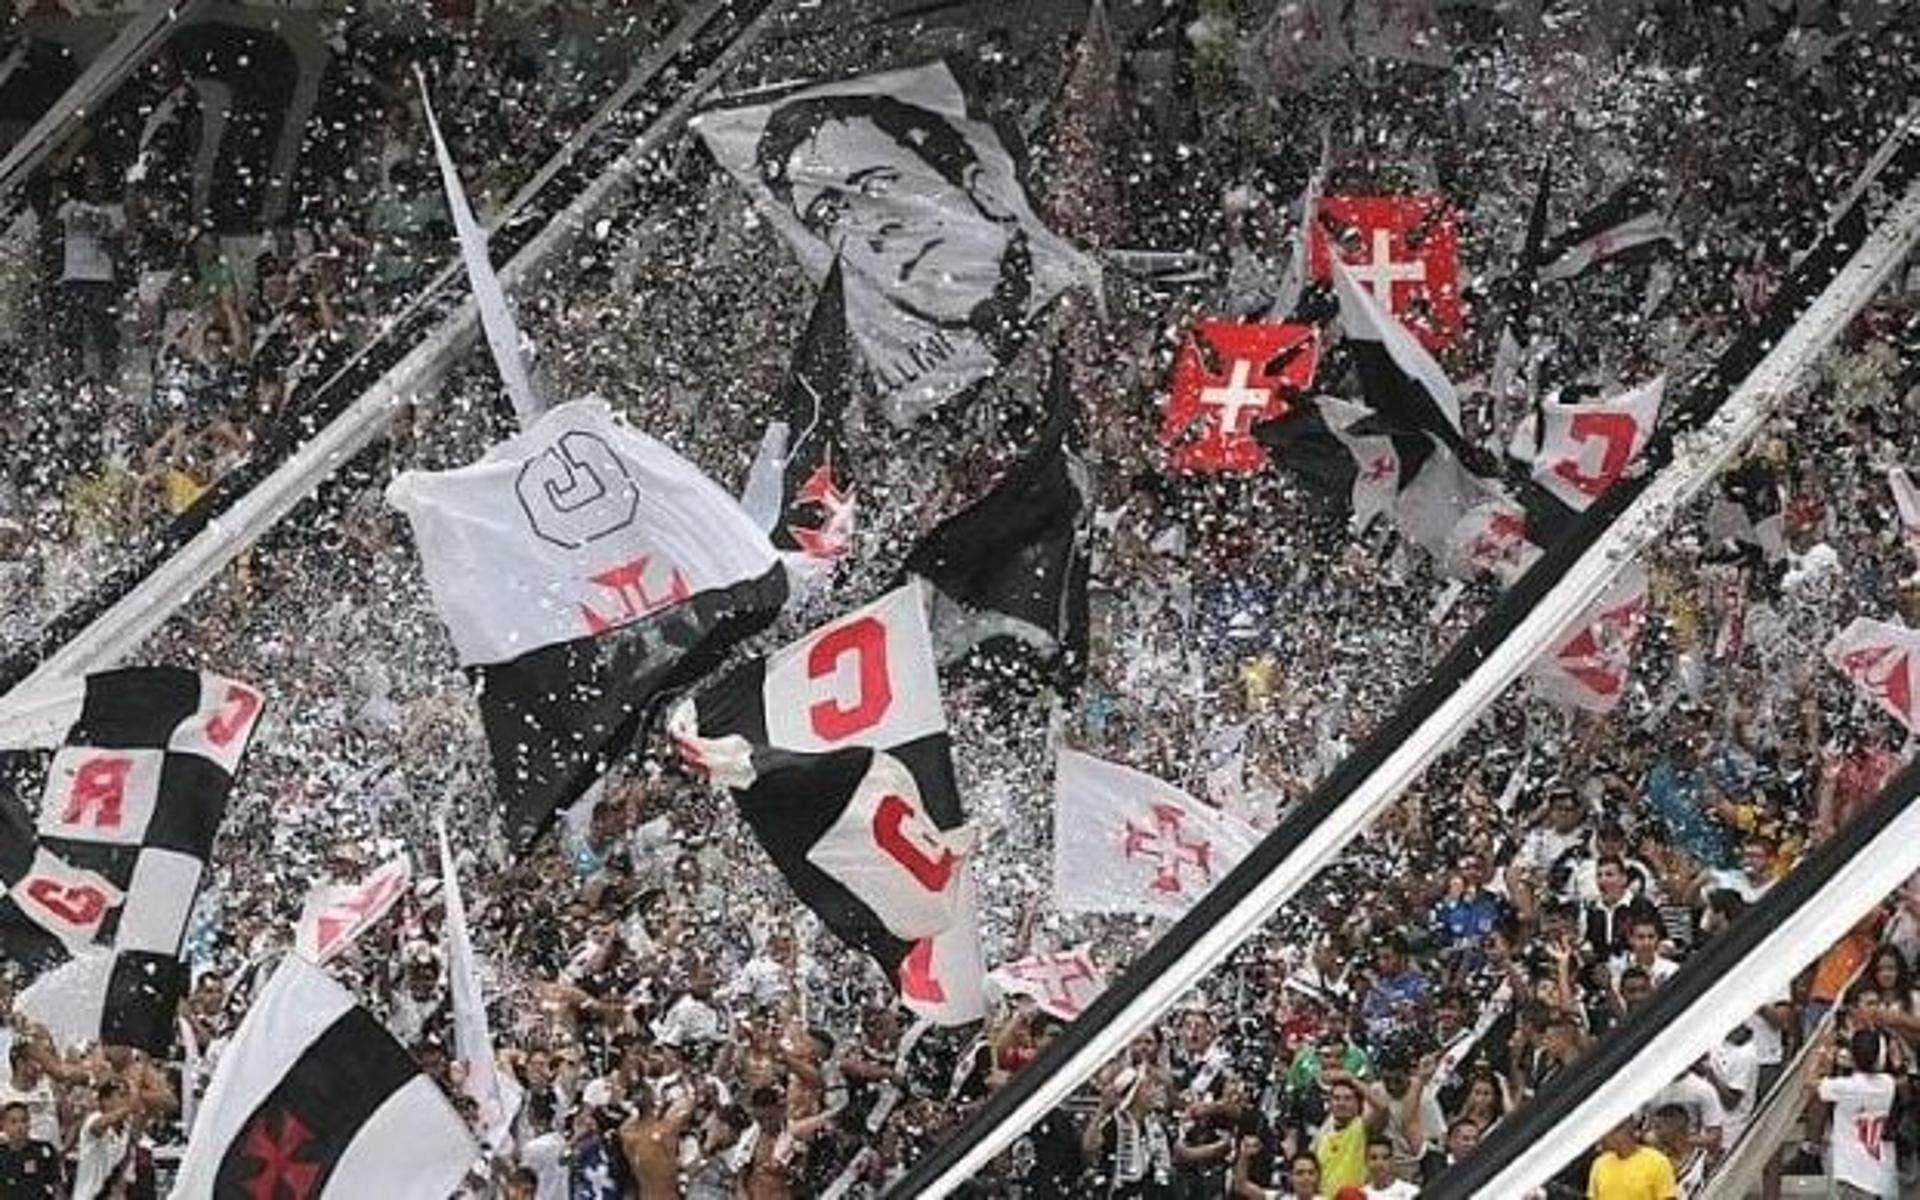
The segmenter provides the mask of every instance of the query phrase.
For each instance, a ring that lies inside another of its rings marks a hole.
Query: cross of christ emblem
[[[1170,804],[1155,804],[1151,806],[1152,824],[1144,827],[1128,821],[1125,826],[1123,853],[1129,859],[1137,857],[1149,859],[1158,867],[1150,887],[1152,891],[1176,895],[1185,894],[1182,868],[1193,868],[1202,884],[1211,882],[1212,844],[1204,839],[1184,840],[1181,835],[1186,814],[1181,808]]]
[[[801,551],[813,558],[830,559],[841,557],[850,548],[855,509],[855,497],[851,489],[842,491],[836,483],[829,455],[807,478],[795,492],[792,507],[796,509],[806,505],[816,506],[823,515],[817,526],[788,525],[787,531]]]
[[[1427,279],[1426,263],[1421,260],[1397,260],[1392,257],[1392,233],[1383,227],[1372,230],[1371,257],[1369,261],[1349,265],[1348,270],[1356,280],[1366,285],[1375,298],[1384,306],[1391,308],[1394,299],[1393,288],[1395,284],[1425,284]]]
[[[1396,457],[1390,454],[1382,454],[1371,459],[1366,466],[1363,474],[1367,482],[1378,482],[1388,479],[1397,471],[1398,465]]]
[[[263,1113],[249,1125],[241,1147],[241,1156],[255,1167],[255,1175],[244,1184],[249,1200],[311,1200],[316,1195],[321,1167],[317,1163],[302,1161],[299,1156],[302,1147],[313,1140],[312,1133],[291,1110],[281,1109],[278,1134],[268,1132],[274,1110]]]
[[[1841,665],[1844,671],[1868,694],[1902,714],[1904,719],[1913,712],[1909,656],[1890,644],[1853,651],[1843,656]]]
[[[603,614],[581,601],[579,606],[589,632],[596,635],[637,620],[687,599],[691,594],[690,584],[678,567],[671,567],[665,587],[656,592],[648,581],[653,555],[641,556],[590,576],[588,581],[613,591],[620,608],[612,614]]]
[[[1097,977],[1091,966],[1078,951],[1040,955],[1010,964],[1004,969],[1007,974],[1021,980],[1039,985],[1044,990],[1043,1005],[1055,1014],[1071,1018],[1081,1012],[1085,1004],[1075,992],[1074,984],[1095,982]]]
[[[1246,433],[1251,417],[1243,421],[1243,417],[1249,410],[1264,411],[1271,402],[1274,388],[1248,386],[1254,364],[1246,359],[1235,359],[1232,364],[1228,381],[1224,386],[1204,387],[1199,395],[1201,404],[1221,409],[1220,426],[1224,435],[1231,436]]]

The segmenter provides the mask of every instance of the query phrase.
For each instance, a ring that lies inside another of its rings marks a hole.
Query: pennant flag
[[[509,400],[522,427],[530,425],[545,407],[535,394],[522,350],[520,335],[487,251],[487,234],[476,221],[450,153],[444,141],[433,110],[424,76],[416,63],[414,71],[457,239],[487,343]]]
[[[0,951],[40,977],[18,997],[22,1010],[57,1027],[67,1042],[94,1041],[165,1055],[173,1042],[175,1009],[188,983],[183,953],[186,929],[225,810],[229,790],[264,703],[259,690],[216,674],[149,666],[88,675],[75,721],[53,760],[33,839],[24,810],[12,804],[0,819]]]
[[[1169,466],[1178,471],[1252,473],[1267,466],[1267,454],[1250,432],[1256,423],[1281,419],[1312,383],[1320,352],[1317,333],[1311,326],[1290,324],[1251,324],[1206,320],[1198,322],[1185,340],[1175,362],[1170,395],[1160,434],[1161,445],[1169,448]],[[1189,437],[1197,424],[1201,436]]]
[[[299,1196],[304,1200],[361,1200],[367,1196],[420,1197],[451,1195],[481,1155],[457,1113],[409,1054],[348,992],[318,968],[291,954],[281,961],[220,1058],[194,1124],[172,1195],[183,1198]]]
[[[1889,485],[1895,501],[1900,523],[1903,540],[1916,560],[1920,560],[1920,495],[1905,468],[1895,467],[1889,470]]]
[[[388,502],[409,516],[433,597],[461,662],[478,680],[480,706],[509,837],[522,851],[626,749],[656,696],[704,674],[733,643],[761,629],[776,615],[788,595],[785,573],[771,542],[729,495],[672,450],[618,421],[603,402],[587,399],[552,408],[531,428],[497,446],[475,465],[444,472],[405,472],[388,487]]]
[[[816,568],[836,562],[850,551],[855,515],[855,495],[846,481],[842,424],[851,388],[852,364],[847,332],[841,267],[836,259],[821,290],[786,382],[784,405],[787,443],[783,451],[780,514],[771,531],[773,545],[804,565]]]
[[[1033,954],[1003,965],[990,972],[988,978],[1004,995],[1030,997],[1040,1010],[1061,1021],[1072,1021],[1105,989],[1106,979],[1092,960],[1089,946],[1083,945],[1066,951]]]
[[[1531,464],[1532,479],[1563,503],[1582,512],[1618,478],[1645,447],[1656,425],[1663,396],[1665,376],[1660,377],[1612,398],[1542,406],[1536,426],[1537,442],[1525,446],[1525,426],[1517,434],[1513,455]]]
[[[1310,267],[1315,283],[1332,284],[1336,257],[1394,319],[1409,328],[1427,349],[1436,351],[1451,343],[1460,333],[1463,317],[1458,285],[1458,233],[1456,217],[1446,198],[1435,194],[1361,196],[1332,194],[1319,198],[1310,242]]]
[[[1178,917],[1259,841],[1259,833],[1243,820],[1207,806],[1175,788],[1141,772],[1062,747],[1056,765],[1054,824],[1054,889],[1056,905],[1064,913],[1126,913]]]
[[[1824,651],[1829,664],[1849,679],[1862,694],[1901,722],[1911,732],[1920,732],[1920,709],[1916,709],[1915,698],[1920,692],[1920,633],[1901,625],[1859,617],[1830,641]]]
[[[411,885],[410,860],[404,854],[375,870],[356,885],[331,883],[314,886],[306,897],[296,926],[294,952],[315,965],[323,964],[348,948],[361,933],[379,922]]]
[[[1625,695],[1637,641],[1648,620],[1648,581],[1644,568],[1635,562],[1621,573],[1587,615],[1578,630],[1529,670],[1534,692],[1552,701],[1587,712],[1604,713],[1612,710]]]
[[[933,64],[728,101],[697,114],[691,123],[719,164],[743,186],[815,280],[824,280],[837,256],[844,267],[847,323],[866,363],[865,388],[895,425],[907,426],[1012,358],[1030,318],[1074,282],[1096,278],[1097,267],[1036,218],[1011,155],[992,126],[970,114],[965,94],[945,64]]]
[[[1601,262],[1637,248],[1662,243],[1676,246],[1680,244],[1679,230],[1659,210],[1650,186],[1639,180],[1628,182],[1544,248],[1538,277],[1543,283],[1574,278]]]
[[[940,522],[909,552],[902,574],[927,580],[933,590],[933,628],[942,664],[969,658],[1015,675],[1030,661],[1059,688],[1072,688],[1085,675],[1088,645],[1088,539],[1092,512],[1087,471],[1081,452],[1073,399],[1067,394],[1065,356],[1056,353],[1049,375],[1049,418],[1029,451],[980,500]]]
[[[499,1072],[456,867],[443,816],[436,816],[436,830],[442,865],[442,897],[445,907],[444,935],[449,982],[455,1055],[464,1066],[463,1089],[474,1101],[487,1150],[498,1153],[511,1142],[511,1125],[523,1097],[519,1086]]]
[[[690,767],[733,791],[741,813],[796,893],[845,942],[872,954],[907,999],[935,988],[910,981],[914,972],[929,973],[935,938],[973,915],[966,891],[967,859],[975,836],[961,812],[921,586],[909,585],[831,622],[775,654],[748,664],[673,710],[668,725]],[[908,964],[917,943],[925,947],[917,964]]]

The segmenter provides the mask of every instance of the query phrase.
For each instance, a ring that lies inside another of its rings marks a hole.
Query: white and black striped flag
[[[36,819],[11,802],[0,822],[0,947],[8,959],[41,974],[19,997],[20,1009],[46,1023],[63,1042],[96,1041],[164,1054],[173,1043],[175,1009],[188,981],[181,953],[185,931],[225,809],[232,782],[262,709],[262,694],[249,685],[216,675],[177,668],[143,667],[96,673],[63,695],[71,725],[54,757]]]
[[[388,488],[388,500],[409,516],[433,596],[463,665],[478,679],[481,711],[509,836],[524,850],[626,750],[657,695],[708,671],[729,646],[768,624],[788,596],[786,576],[773,545],[733,498],[673,450],[620,422],[601,401],[583,399],[552,409],[527,430],[495,447],[480,462],[448,472],[405,472]]]
[[[262,990],[221,1059],[198,1112],[172,1195],[175,1200],[223,1200],[291,1196],[307,1200],[362,1200],[365,1196],[441,1197],[450,1195],[482,1153],[451,1104],[400,1043],[321,969],[288,954]]]
[[[1585,214],[1543,249],[1537,279],[1549,282],[1574,278],[1601,262],[1639,248],[1656,244],[1679,245],[1680,233],[1660,209],[1650,186],[1634,179]]]
[[[901,989],[903,1001],[938,1020],[965,1021],[980,1014],[954,1015],[947,1004],[918,1009],[914,992],[978,993],[978,978],[912,982],[909,958],[924,945],[918,970],[941,955],[933,940],[957,930],[978,939],[967,885],[968,855],[975,838],[961,811],[921,585],[903,587],[820,628],[766,659],[750,663],[674,710],[667,723],[690,767],[732,790],[744,818],[797,894],[844,941],[871,954]]]

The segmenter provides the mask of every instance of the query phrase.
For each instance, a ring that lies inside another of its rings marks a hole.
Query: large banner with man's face
[[[813,279],[823,281],[836,255],[842,260],[849,330],[864,356],[867,388],[891,421],[904,427],[1012,357],[1025,321],[1079,277],[1092,277],[1092,263],[1036,218],[1007,150],[991,125],[968,116],[964,93],[946,66],[939,63],[729,102],[699,114],[693,123],[718,162],[739,181],[792,246]]]

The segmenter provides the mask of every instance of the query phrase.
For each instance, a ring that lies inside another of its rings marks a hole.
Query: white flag
[[[1824,654],[1830,664],[1855,684],[1862,694],[1899,720],[1910,731],[1920,731],[1920,713],[1915,706],[1915,696],[1920,690],[1920,632],[1895,624],[1860,617],[1828,643]]]
[[[321,965],[346,949],[360,934],[380,920],[411,885],[410,862],[404,854],[375,870],[356,884],[327,883],[314,886],[307,895],[296,928],[295,951],[310,962]]]
[[[1546,404],[1541,411],[1541,438],[1533,459],[1533,478],[1546,490],[1576,510],[1583,511],[1616,480],[1639,455],[1654,431],[1662,401],[1665,378],[1660,376],[1645,384],[1614,397],[1571,404]]]
[[[1054,881],[1056,905],[1062,913],[1130,913],[1178,917],[1259,841],[1259,833],[1242,820],[1210,808],[1181,791],[1143,773],[1063,748],[1057,759],[1054,824]]]
[[[1535,691],[1546,698],[1587,712],[1611,711],[1625,695],[1630,676],[1635,646],[1648,616],[1648,581],[1644,569],[1636,562],[1623,570],[1600,600],[1590,610],[1579,627],[1556,647],[1555,651],[1535,662],[1528,672]]]
[[[444,935],[448,967],[455,1054],[465,1067],[463,1089],[477,1104],[480,1126],[489,1149],[498,1152],[509,1144],[511,1124],[522,1099],[521,1090],[498,1069],[458,877],[443,816],[435,819],[441,858],[445,914]]]
[[[455,1110],[409,1054],[351,995],[320,969],[291,954],[282,959],[220,1059],[198,1112],[172,1194],[173,1200],[205,1200],[217,1196],[300,1196],[307,1200],[437,1197],[450,1196],[481,1154]]]
[[[1903,539],[1916,560],[1920,560],[1920,494],[1905,468],[1896,467],[1889,470],[1889,485],[1896,503]]]
[[[962,865],[958,903],[952,923],[938,935],[917,941],[899,969],[897,983],[902,1005],[921,1018],[946,1027],[983,1019],[986,1011],[984,984],[986,972],[972,864]]]
[[[1062,1021],[1074,1021],[1105,988],[1106,979],[1091,958],[1088,946],[1083,945],[1066,951],[1033,954],[1003,965],[990,973],[988,979],[1005,995],[1031,997],[1041,1010]]]

